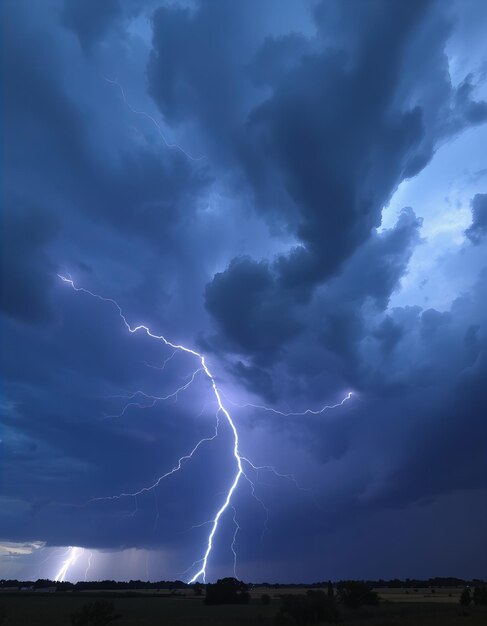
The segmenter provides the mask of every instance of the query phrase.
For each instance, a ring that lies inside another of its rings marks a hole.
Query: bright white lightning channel
[[[77,560],[83,551],[83,549],[79,547],[70,547],[67,553],[67,557],[63,563],[61,567],[55,577],[55,582],[64,582],[67,573],[69,569]]]
[[[235,473],[222,503],[213,518],[210,522],[211,526],[206,545],[202,558],[194,562],[190,569],[194,567],[199,567],[188,582],[193,583],[200,579],[205,583],[209,557],[212,551],[215,536],[217,532],[220,520],[228,508],[232,508],[234,512],[233,520],[236,528],[231,547],[234,557],[234,572],[236,565],[236,553],[235,549],[236,535],[239,528],[236,521],[235,510],[232,504],[232,499],[242,477],[246,479],[251,487],[252,494],[267,511],[261,500],[256,497],[254,490],[254,482],[249,478],[244,469],[244,462],[253,470],[269,470],[277,476],[296,482],[292,475],[280,474],[271,466],[256,466],[246,457],[241,454],[239,448],[239,437],[237,428],[228,410],[223,404],[222,395],[206,362],[205,356],[190,348],[170,341],[165,336],[155,334],[145,325],[132,326],[127,320],[120,306],[115,300],[101,296],[84,288],[76,286],[71,278],[61,275],[57,275],[63,282],[69,285],[77,292],[82,292],[102,301],[112,304],[118,311],[120,317],[127,329],[131,333],[143,332],[150,337],[163,343],[174,350],[186,353],[198,359],[201,366],[192,376],[191,383],[198,371],[202,371],[209,381],[218,407],[217,414],[217,421],[214,436],[201,439],[193,448],[190,453],[181,457],[176,465],[153,484],[134,493],[92,499],[91,501],[113,499],[128,496],[136,496],[157,487],[162,480],[180,470],[184,461],[190,459],[204,442],[211,441],[217,437],[220,414],[224,416],[233,434],[233,455],[235,459]],[[64,562],[56,580],[63,581],[67,571],[80,554],[75,551],[82,549],[72,548],[68,559]],[[307,410],[301,413],[290,413],[287,415],[303,415],[309,413],[317,414],[342,405],[353,395],[349,393],[338,405],[325,406],[319,411]],[[243,405],[271,411],[285,415],[279,411],[256,405]],[[165,398],[152,397],[154,403]]]

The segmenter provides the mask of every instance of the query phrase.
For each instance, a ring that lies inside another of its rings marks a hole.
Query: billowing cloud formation
[[[277,288],[272,270],[266,262],[256,262],[247,257],[233,259],[226,272],[216,274],[206,290],[206,305],[208,309],[220,323],[227,336],[235,340],[236,344],[248,352],[261,354],[270,358],[278,346],[293,337],[298,331],[300,326],[296,318],[291,318],[293,301]]]
[[[2,70],[5,158],[2,192],[2,348],[0,538],[2,545],[84,546],[104,555],[100,576],[120,576],[109,565],[112,553],[139,547],[158,554],[151,578],[175,578],[200,555],[210,518],[228,481],[232,458],[225,429],[173,478],[136,498],[93,500],[151,485],[202,437],[214,434],[216,408],[202,376],[175,401],[151,403],[136,391],[165,396],[186,383],[198,364],[145,338],[126,333],[114,307],[63,286],[56,274],[70,274],[78,284],[119,301],[129,319],[204,351],[239,424],[242,453],[297,478],[304,491],[289,481],[259,475],[258,497],[269,507],[268,531],[260,541],[266,514],[244,486],[238,496],[240,576],[287,580],[377,576],[487,575],[478,545],[486,540],[480,503],[485,494],[485,378],[487,374],[485,170],[470,165],[458,142],[485,130],[487,111],[481,73],[487,49],[476,27],[487,20],[484,4],[394,1],[283,3],[273,0],[232,3],[209,0],[187,3],[51,0],[42,5],[28,0],[3,6]],[[232,520],[223,521],[210,566],[210,578],[230,573]],[[294,417],[245,406],[268,404],[283,413],[337,403],[352,389],[354,399],[333,412]],[[426,193],[412,203],[407,194],[409,183],[421,179],[450,198],[440,210]],[[445,150],[455,165],[439,178],[430,168]],[[397,215],[381,226],[385,210],[399,194],[406,199]],[[431,283],[440,274],[448,279],[450,299]],[[457,272],[470,277],[467,286],[456,289]]]
[[[478,244],[483,237],[487,234],[487,194],[476,194],[472,201],[472,224],[465,232],[468,237],[474,244]]]
[[[303,244],[279,261],[280,280],[301,290],[335,273],[347,257],[380,225],[381,210],[401,181],[417,174],[431,158],[439,142],[466,126],[487,120],[486,104],[473,101],[471,76],[454,89],[447,76],[447,59],[443,52],[448,30],[446,20],[435,14],[429,2],[383,3],[367,5],[368,19],[360,23],[342,48],[330,48],[327,39],[309,41],[307,46],[294,34],[266,40],[251,62],[252,71],[271,91],[271,96],[249,110],[242,111],[241,82],[242,49],[234,47],[235,31],[245,32],[246,18],[216,2],[205,3],[194,13],[177,9],[160,9],[155,18],[154,45],[157,52],[151,59],[149,76],[152,92],[167,118],[177,122],[194,113],[206,129],[215,129],[220,144],[233,143],[262,210],[272,211],[283,219]],[[317,10],[317,28],[326,28],[324,9],[337,11],[331,2]],[[358,3],[349,3],[343,8],[341,18],[346,22],[354,18]],[[209,34],[215,21],[225,25],[216,41]],[[285,67],[267,69],[271,59]],[[432,58],[418,70],[418,59]]]

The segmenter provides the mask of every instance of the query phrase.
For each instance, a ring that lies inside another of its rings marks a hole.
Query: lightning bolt
[[[61,567],[55,577],[55,582],[64,582],[67,573],[69,569],[76,561],[79,557],[83,551],[83,548],[73,546],[69,548],[67,553],[68,555],[65,561],[63,562]]]
[[[233,443],[232,450],[235,463],[234,473],[222,503],[209,523],[210,529],[202,558],[194,562],[186,571],[198,568],[188,582],[193,583],[200,579],[206,583],[207,569],[215,538],[221,520],[228,508],[232,508],[234,512],[233,520],[235,527],[231,548],[234,555],[234,572],[236,568],[236,537],[240,528],[236,520],[236,513],[232,500],[242,478],[246,480],[250,486],[252,495],[263,506],[268,519],[268,510],[255,493],[255,484],[244,470],[244,463],[257,473],[261,470],[267,470],[279,477],[287,479],[297,483],[292,475],[280,474],[272,465],[256,466],[246,457],[241,454],[239,447],[239,435],[235,422],[222,400],[223,394],[217,385],[215,378],[209,368],[204,355],[191,348],[171,341],[163,335],[154,334],[147,325],[132,325],[126,318],[120,305],[113,299],[104,297],[81,287],[76,286],[71,278],[58,274],[58,277],[75,291],[87,294],[96,299],[114,306],[127,330],[133,334],[140,332],[162,343],[176,352],[185,353],[199,360],[199,366],[188,383],[171,395],[173,396],[190,385],[198,372],[203,372],[209,382],[218,407],[214,434],[199,441],[188,454],[181,457],[173,468],[161,476],[152,484],[132,493],[127,493],[101,498],[95,498],[90,501],[113,499],[130,496],[135,498],[144,492],[154,490],[161,481],[179,471],[185,461],[190,460],[201,446],[206,442],[213,441],[217,436],[221,417],[226,421],[232,433]],[[72,547],[70,556],[63,565],[56,580],[64,580],[67,571],[79,555],[75,552],[80,549]],[[301,413],[287,413],[291,415],[316,414],[338,407],[351,398],[351,392],[337,405],[326,406],[318,411],[307,410]],[[285,413],[259,405],[243,405],[250,406],[284,415]],[[150,396],[154,403],[169,397]],[[143,392],[137,392],[132,396],[139,394],[144,396]]]
[[[183,465],[184,461],[190,460],[199,448],[206,442],[212,441],[217,438],[218,432],[219,420],[217,411],[217,418],[214,435],[200,439],[189,453],[179,458],[177,463],[173,468],[162,475],[151,485],[143,487],[139,491],[128,493],[121,493],[117,495],[99,497],[90,499],[87,503],[106,500],[116,500],[125,497],[131,497],[135,498],[143,493],[154,490],[165,479],[179,471],[180,471]]]
[[[93,554],[94,553],[90,551],[89,553],[87,566],[85,571],[84,578],[84,582],[87,582],[87,579],[89,571],[90,571]]]
[[[226,395],[222,393],[230,404],[239,408],[252,408],[269,412],[286,417],[293,416],[318,415],[330,410],[341,407],[342,406],[353,397],[354,393],[350,390],[341,401],[332,405],[324,405],[322,408],[315,410],[308,408],[302,411],[292,411],[286,412],[270,407],[263,405],[252,404],[252,403],[239,404],[229,399]]]
[[[233,520],[235,527],[231,545],[231,549],[233,554],[233,569],[234,577],[237,578],[237,562],[236,541],[237,535],[240,529],[236,516],[236,508],[232,506],[233,512]]]
[[[136,407],[142,409],[149,408],[153,408],[158,402],[173,399],[177,400],[179,394],[187,389],[192,385],[198,373],[202,371],[200,368],[195,371],[191,375],[188,382],[166,396],[156,396],[147,394],[141,390],[138,390],[128,395],[115,395],[110,397],[115,398],[119,398],[132,400],[139,396],[140,396],[152,401],[145,406],[138,402],[129,402],[125,404],[121,412],[117,415],[110,415],[105,418],[118,418],[123,417],[128,409],[132,407]]]
[[[105,81],[112,85],[116,86],[119,90],[124,103],[130,111],[136,115],[143,117],[153,124],[167,148],[179,150],[183,154],[189,159],[193,161],[200,161],[207,157],[203,155],[198,157],[194,157],[186,151],[178,144],[169,142],[166,137],[161,127],[161,126],[155,118],[146,112],[135,109],[129,102],[126,97],[124,89],[117,80],[111,79],[104,77]]]
[[[145,365],[150,368],[162,371],[164,370],[168,362],[170,362],[173,358],[178,352],[177,350],[174,350],[170,356],[164,360],[162,366],[159,366],[151,364],[145,361],[144,362]]]

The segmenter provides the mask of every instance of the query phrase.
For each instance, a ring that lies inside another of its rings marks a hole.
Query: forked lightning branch
[[[204,355],[191,348],[172,342],[162,335],[154,334],[147,325],[133,325],[128,321],[119,304],[113,299],[104,297],[76,285],[70,277],[59,275],[59,278],[77,292],[83,293],[115,307],[123,324],[130,333],[142,333],[174,350],[188,354],[197,361],[197,368],[187,383],[168,396],[148,396],[142,392],[137,392],[153,401],[152,407],[160,400],[165,400],[188,388],[193,382],[198,372],[202,372],[207,379],[217,404],[217,424],[213,435],[202,439],[187,453],[180,457],[177,464],[170,470],[164,473],[150,484],[143,487],[137,492],[125,493],[97,498],[91,500],[107,500],[139,495],[144,492],[154,489],[166,478],[180,470],[184,461],[190,460],[203,444],[214,440],[218,435],[219,419],[225,419],[229,426],[232,434],[232,451],[234,459],[234,469],[229,471],[229,484],[220,505],[209,522],[210,530],[201,555],[187,570],[191,572],[189,582],[193,583],[199,580],[206,582],[208,563],[217,535],[220,522],[229,509],[235,526],[231,548],[234,555],[234,575],[236,564],[235,538],[239,528],[236,518],[235,495],[242,480],[248,484],[252,496],[263,506],[262,501],[255,495],[255,483],[249,475],[249,470],[266,470],[281,478],[296,481],[292,475],[279,473],[272,465],[258,466],[241,453],[239,446],[239,432],[230,412],[223,402],[224,395],[217,385],[213,374],[209,368]],[[317,410],[307,409],[301,412],[283,412],[261,405],[246,404],[235,406],[248,407],[269,411],[286,416],[296,416],[310,414],[316,415],[341,406],[353,397],[350,391],[340,402],[334,405],[326,405]],[[71,548],[56,577],[60,581],[65,580],[70,567],[75,563],[80,554],[80,547]],[[135,403],[128,403],[124,409]],[[234,403],[227,401],[229,405]]]

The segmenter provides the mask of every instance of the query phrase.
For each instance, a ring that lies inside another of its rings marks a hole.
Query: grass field
[[[205,606],[201,598],[190,596],[175,597],[142,595],[133,597],[124,597],[119,594],[110,597],[122,618],[114,623],[120,626],[242,626],[251,625],[272,626],[274,616],[279,606],[278,594],[291,591],[282,588],[268,590],[254,589],[250,605],[230,606]],[[363,607],[356,611],[341,608],[342,626],[364,624],[371,626],[482,626],[487,623],[487,607],[470,607],[465,614],[458,604],[458,592],[453,595],[454,590],[436,590],[433,595],[430,590],[420,590],[412,597],[412,591],[408,595],[402,590],[380,590],[383,601],[379,607]],[[70,626],[70,613],[87,602],[93,601],[94,594],[53,594],[49,595],[16,593],[9,595],[0,595],[0,604],[6,606],[7,616],[4,626]],[[268,606],[261,605],[260,594],[264,591],[274,598]],[[97,593],[96,597],[106,597],[105,593]]]

